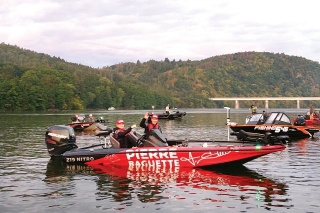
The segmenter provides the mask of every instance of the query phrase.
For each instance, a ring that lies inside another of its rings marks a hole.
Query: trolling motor
[[[76,138],[75,134],[74,129],[68,126],[62,125],[55,125],[48,128],[45,134],[45,141],[47,148],[47,150],[50,156],[61,156],[64,152],[77,148],[76,142]]]

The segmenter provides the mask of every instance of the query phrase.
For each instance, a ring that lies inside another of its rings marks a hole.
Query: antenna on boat
[[[224,109],[227,109],[227,123],[226,124],[228,128],[228,133],[227,131],[228,137],[228,142],[229,140],[229,134],[230,136],[229,130],[230,116],[230,108],[228,107],[224,107]]]

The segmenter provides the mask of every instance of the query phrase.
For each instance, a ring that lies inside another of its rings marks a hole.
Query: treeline
[[[238,53],[213,57],[199,61],[171,61],[167,58],[162,61],[151,60],[144,63],[123,63],[96,69],[88,66],[67,62],[62,59],[1,43],[0,48],[0,111],[36,111],[54,109],[68,110],[91,109],[106,109],[112,106],[116,108],[131,109],[149,109],[154,106],[158,109],[164,108],[168,103],[174,107],[201,108],[219,108],[227,105],[232,107],[234,102],[214,102],[209,100],[210,97],[273,97],[320,96],[320,67],[319,63],[300,57],[272,53],[252,52]],[[296,103],[288,101],[278,102],[269,102],[269,107],[295,107]],[[300,107],[309,107],[310,101],[300,102]],[[264,107],[264,102],[255,102],[260,107]],[[252,104],[241,102],[241,106]],[[320,105],[320,103],[313,102],[314,106]]]
[[[0,46],[0,111],[38,111],[54,109],[64,110],[95,109],[106,109],[112,106],[116,108],[135,109],[149,109],[153,106],[164,106],[173,101],[170,95],[163,94],[149,90],[147,85],[138,82],[125,80],[117,82],[111,81],[107,78],[100,75],[101,70],[99,70],[84,66],[65,62],[63,60],[19,48],[15,46],[6,45],[2,43]]]

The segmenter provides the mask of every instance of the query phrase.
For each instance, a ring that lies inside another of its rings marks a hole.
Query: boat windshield
[[[166,139],[159,129],[153,129],[149,132],[151,133],[149,134],[154,136],[163,142],[166,142]]]
[[[262,113],[255,113],[257,114],[253,114],[250,119],[247,123],[248,124],[257,124],[263,120]]]
[[[273,114],[272,112],[266,121],[265,124],[289,124],[289,125],[291,124],[291,120],[290,119],[285,113],[277,112],[273,112]]]

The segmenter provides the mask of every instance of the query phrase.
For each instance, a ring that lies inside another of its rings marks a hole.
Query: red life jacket
[[[150,124],[149,122],[148,127],[149,132],[151,129],[159,129],[159,127],[158,123],[155,125],[154,126],[151,122]]]
[[[126,130],[124,129],[120,129],[118,128],[115,132],[114,136],[117,140],[118,138],[118,134],[119,132],[123,132]]]

